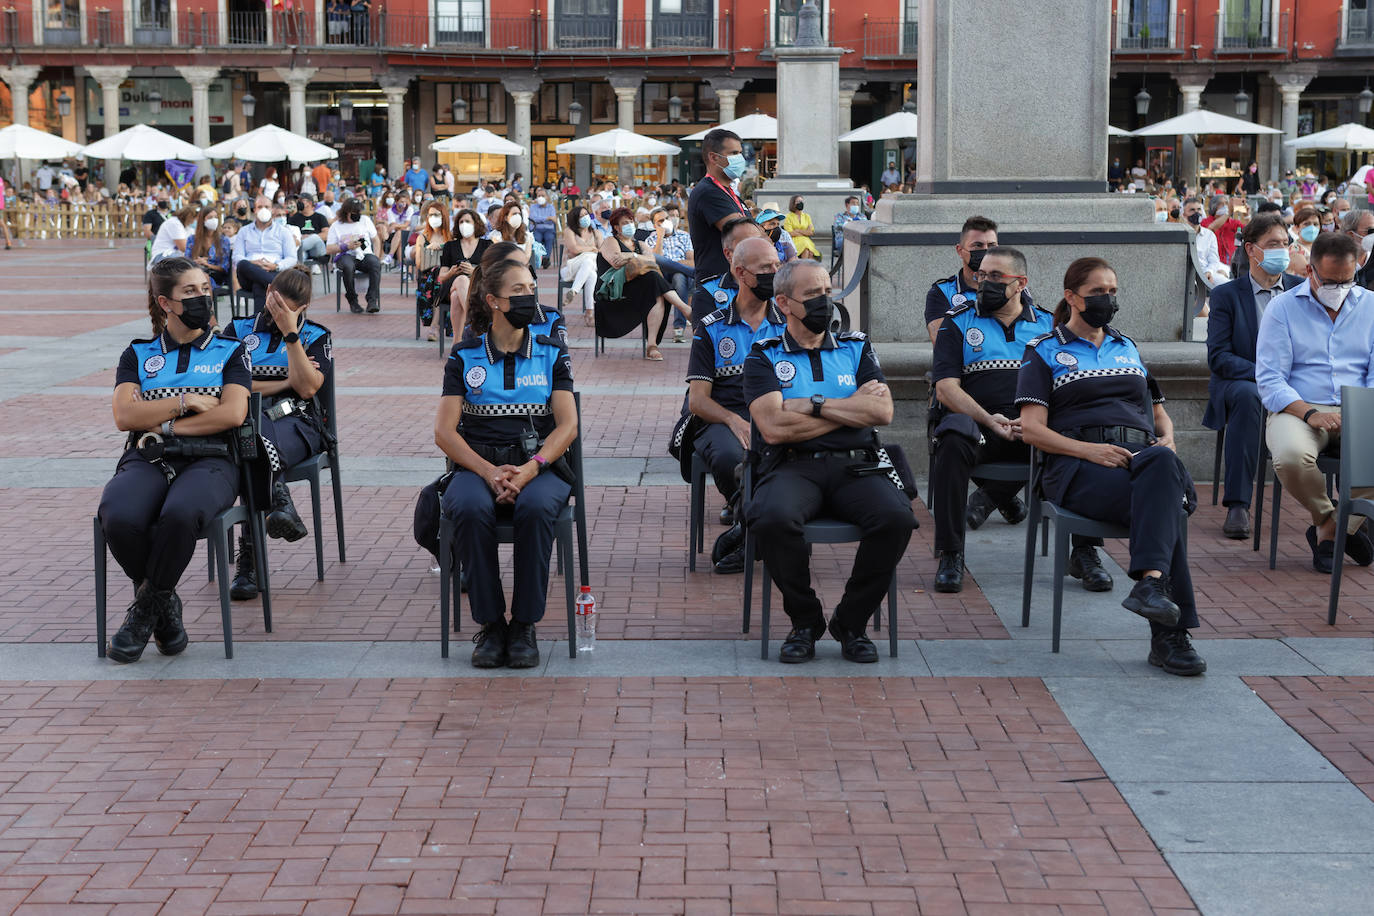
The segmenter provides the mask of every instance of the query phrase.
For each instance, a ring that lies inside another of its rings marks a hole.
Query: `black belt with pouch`
[[[291,397],[286,397],[267,408],[263,412],[264,416],[274,421],[290,415],[307,415],[311,402]]]
[[[525,464],[542,446],[543,442],[533,435],[524,435],[520,443],[502,446],[481,445],[469,443],[470,447],[485,460],[496,466]],[[548,463],[547,468],[570,485],[575,485],[576,479],[565,453],[554,461]]]
[[[1065,432],[1069,437],[1085,442],[1093,443],[1127,445],[1132,444],[1146,446],[1153,445],[1158,439],[1152,434],[1135,428],[1122,426],[1091,426]]]

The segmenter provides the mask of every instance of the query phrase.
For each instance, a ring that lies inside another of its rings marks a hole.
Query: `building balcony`
[[[1267,13],[1254,14],[1245,17],[1237,16],[1228,17],[1224,8],[1216,13],[1216,39],[1215,50],[1218,55],[1241,53],[1283,53],[1287,46],[1289,13],[1285,11],[1278,16]]]
[[[918,52],[918,23],[914,21],[888,20],[876,20],[865,17],[863,24],[862,53],[865,60],[887,60],[916,59]]]
[[[1342,8],[1341,37],[1337,44],[1336,56],[1354,56],[1365,57],[1374,56],[1374,0],[1346,0]]]
[[[1161,53],[1177,53],[1182,51],[1180,37],[1186,35],[1186,11],[1179,11],[1176,17],[1170,17],[1166,12],[1138,18],[1123,15],[1113,19],[1112,26],[1113,33],[1111,46],[1114,50],[1126,52]]]

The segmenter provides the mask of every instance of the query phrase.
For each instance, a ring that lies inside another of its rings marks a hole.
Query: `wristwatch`
[[[300,338],[299,332],[292,331],[291,333],[284,335],[282,339],[285,344],[292,344],[298,342]]]
[[[821,417],[821,411],[823,406],[826,402],[826,397],[816,394],[811,396],[810,401],[812,406],[811,415],[818,418]]]

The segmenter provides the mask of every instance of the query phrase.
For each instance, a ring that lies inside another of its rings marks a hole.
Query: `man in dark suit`
[[[1202,423],[1210,429],[1226,428],[1224,451],[1224,504],[1228,510],[1222,533],[1229,539],[1245,539],[1251,536],[1249,511],[1257,464],[1263,410],[1255,383],[1256,340],[1262,312],[1274,296],[1302,282],[1302,278],[1286,273],[1289,261],[1287,230],[1279,214],[1265,213],[1256,215],[1243,230],[1242,239],[1248,270],[1235,279],[1211,290],[1208,328],[1209,401]]]

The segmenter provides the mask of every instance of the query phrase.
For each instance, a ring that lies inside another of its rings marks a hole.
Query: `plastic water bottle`
[[[596,613],[596,602],[587,585],[582,585],[576,600],[577,634],[577,652],[582,653],[591,653],[595,647]]]

